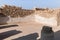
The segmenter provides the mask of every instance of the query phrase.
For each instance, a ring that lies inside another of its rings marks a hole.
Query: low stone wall
[[[47,18],[39,16],[40,15],[33,15],[35,14],[24,17],[18,17],[14,18],[8,17],[1,17],[0,22],[1,23],[10,23],[23,22],[36,22],[41,23],[48,26],[57,26],[57,22],[56,17]]]
[[[8,20],[9,22],[9,17],[0,17],[0,24],[6,24],[7,22]]]
[[[31,22],[35,20],[35,19],[34,15],[30,15],[25,17],[21,17],[13,18],[9,17],[9,21],[8,19],[7,23],[11,23],[20,22]]]
[[[37,15],[35,15],[35,21],[43,24],[49,26],[57,26],[57,22],[56,17],[53,17],[47,18]]]

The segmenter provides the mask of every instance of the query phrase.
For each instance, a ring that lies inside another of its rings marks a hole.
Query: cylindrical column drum
[[[43,26],[43,27],[41,31],[41,40],[54,40],[54,32],[52,31],[52,27],[47,26]]]

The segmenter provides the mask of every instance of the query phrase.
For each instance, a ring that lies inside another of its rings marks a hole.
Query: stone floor
[[[1,27],[1,25],[0,25],[0,34],[1,36],[0,36],[0,40],[36,40],[40,38],[40,35],[41,35],[41,30],[44,25],[36,22],[30,22],[28,23],[28,22],[20,22],[20,23],[14,23],[14,25],[9,24],[9,26],[6,27],[5,25],[4,26],[2,25],[3,27]],[[55,35],[54,35],[55,36],[55,40],[60,40],[60,35],[59,34],[60,34],[60,31],[59,31],[60,30],[60,27],[52,27],[54,32],[55,32]],[[14,25],[15,25],[15,26]]]

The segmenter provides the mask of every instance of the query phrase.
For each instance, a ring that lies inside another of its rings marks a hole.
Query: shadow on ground
[[[5,26],[0,26],[0,29],[6,28],[15,27],[19,25],[7,25]]]
[[[12,39],[15,40],[37,40],[37,37],[39,37],[38,33],[32,33],[34,34],[25,35],[27,36],[20,37],[16,39]],[[54,40],[60,40],[60,30],[56,32],[54,34]],[[38,40],[40,40],[39,38]]]
[[[17,34],[22,32],[22,31],[10,30],[12,31],[8,31],[6,32],[0,33],[0,40],[2,40],[9,37]]]
[[[9,37],[17,34],[22,33],[22,31],[12,30],[8,31],[5,32],[1,33],[0,34],[0,40],[2,40]],[[14,40],[37,40],[38,36],[39,37],[38,33],[31,33],[33,34],[29,34],[15,39],[11,39]],[[60,40],[60,30],[56,32],[54,34],[54,40]],[[1,29],[10,27],[19,26],[17,25],[10,25],[6,26],[0,27]],[[39,38],[39,40],[40,40],[40,39]]]
[[[15,39],[12,40],[37,40],[38,34],[39,33],[32,33],[34,34],[30,34],[19,38]]]

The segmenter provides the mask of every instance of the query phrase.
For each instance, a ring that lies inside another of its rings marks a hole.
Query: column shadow
[[[2,40],[9,37],[17,34],[22,32],[22,31],[10,30],[12,31],[8,31],[6,32],[0,33],[0,40]]]
[[[0,29],[6,28],[15,27],[19,25],[7,25],[5,26],[0,26]]]
[[[34,34],[25,35],[27,36],[20,37],[16,39],[12,39],[15,40],[37,40],[38,34],[39,33],[32,33]]]

